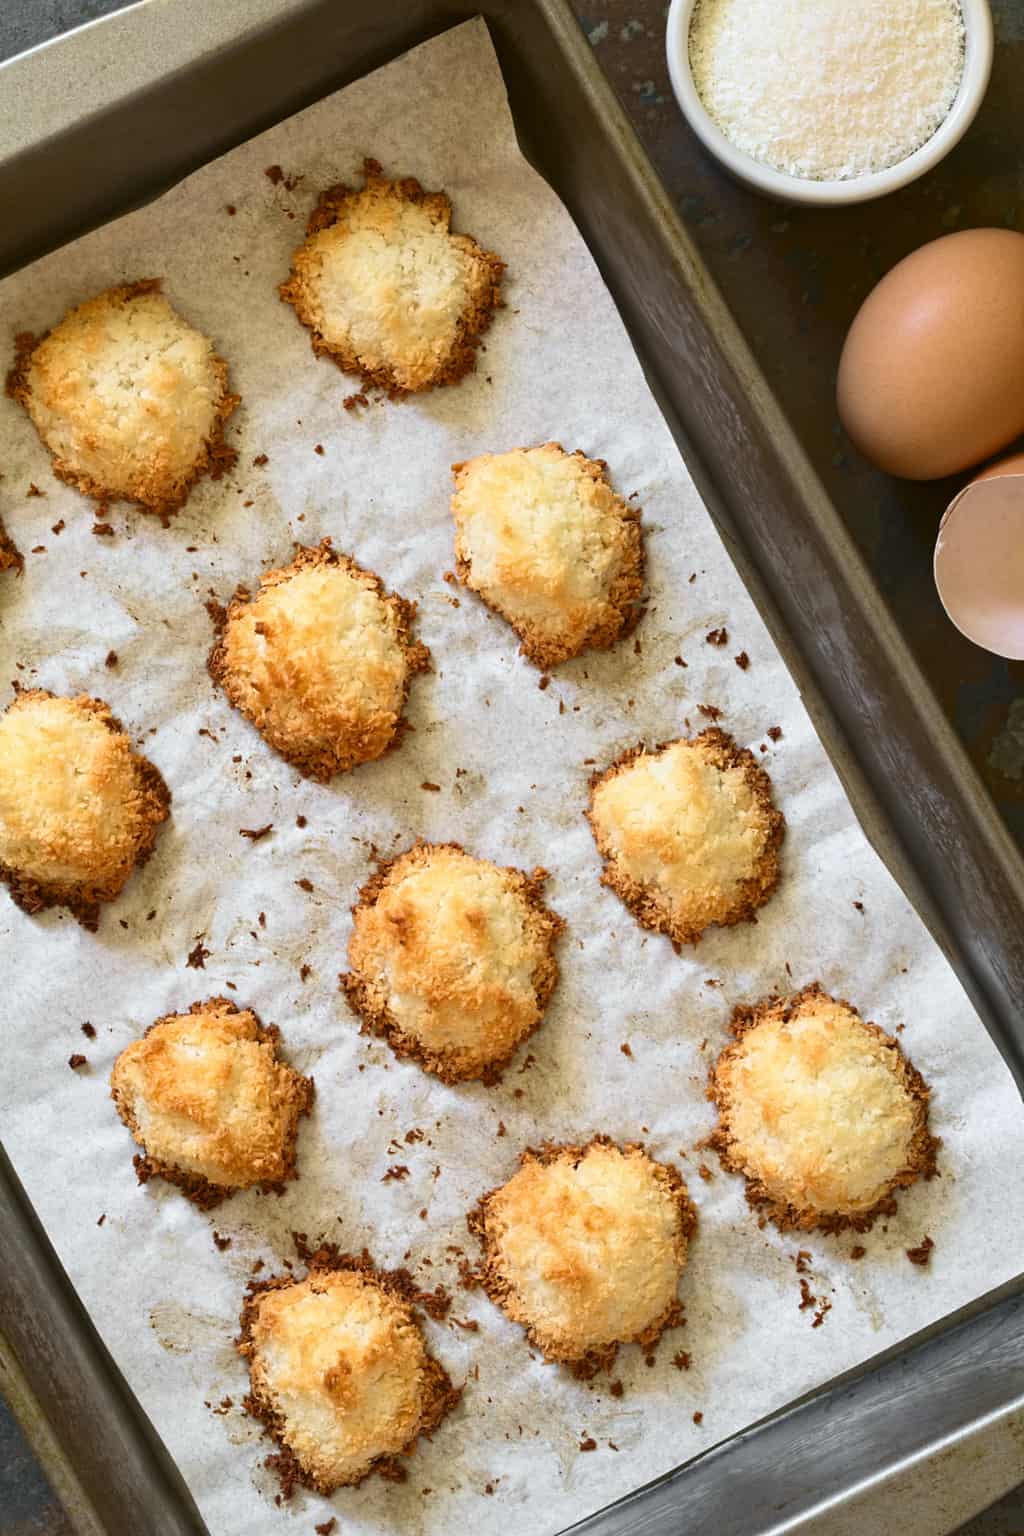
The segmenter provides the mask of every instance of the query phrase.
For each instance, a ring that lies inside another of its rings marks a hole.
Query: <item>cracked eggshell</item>
[[[1024,452],[999,461],[969,483],[948,506],[941,523],[934,558],[934,575],[939,597],[950,620],[970,641],[995,654],[1012,660],[1024,660]]]

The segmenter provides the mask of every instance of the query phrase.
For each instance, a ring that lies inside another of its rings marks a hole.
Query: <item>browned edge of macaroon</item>
[[[385,1039],[397,1057],[411,1059],[449,1085],[462,1081],[478,1080],[486,1086],[495,1085],[524,1042],[540,1028],[560,973],[553,945],[566,928],[565,920],[545,905],[543,894],[549,871],[539,866],[529,874],[512,866],[494,866],[515,880],[517,889],[547,930],[548,952],[532,978],[536,992],[539,1015],[533,1026],[506,1054],[481,1069],[462,1069],[451,1051],[432,1052],[413,1036],[406,1034],[385,1003],[379,1002],[372,987],[355,972],[342,972],[338,980],[349,1004],[361,1020],[361,1033]],[[352,912],[374,905],[397,866],[418,850],[467,852],[458,842],[433,843],[417,838],[410,847],[398,854],[378,860],[377,869],[360,890]]]
[[[115,1089],[111,1088],[111,1095],[121,1119],[144,1151],[132,1158],[139,1184],[144,1184],[156,1176],[180,1189],[187,1199],[203,1210],[210,1210],[226,1199],[249,1188],[257,1188],[264,1193],[283,1194],[288,1182],[298,1177],[296,1154],[298,1130],[301,1119],[310,1113],[315,1095],[315,1080],[300,1073],[296,1072],[294,1111],[284,1146],[284,1171],[280,1179],[243,1186],[219,1185],[200,1175],[149,1155],[145,1150],[144,1138],[128,1104],[122,1101]],[[272,1045],[275,1061],[283,1062],[280,1054],[281,1032],[276,1025],[264,1025],[253,1008],[240,1009],[233,1001],[221,995],[191,1003],[185,1013],[197,1015],[216,1007],[234,1015],[244,1012],[250,1013],[259,1031],[258,1043]],[[144,1031],[143,1039],[159,1026],[183,1015],[178,1011],[161,1016]]]
[[[263,1434],[276,1442],[280,1451],[266,1458],[265,1464],[278,1476],[284,1500],[289,1500],[297,1488],[306,1487],[327,1497],[339,1486],[356,1486],[375,1474],[389,1481],[402,1482],[408,1475],[400,1457],[410,1456],[421,1436],[429,1438],[447,1414],[459,1403],[463,1389],[454,1387],[445,1369],[426,1348],[428,1379],[425,1386],[423,1420],[415,1434],[397,1455],[380,1456],[355,1483],[328,1485],[306,1471],[293,1451],[283,1442],[284,1418],[269,1400],[261,1396],[249,1377],[251,1390],[242,1401],[245,1411],[262,1425]],[[318,1273],[350,1271],[365,1275],[407,1310],[411,1320],[419,1326],[413,1310],[423,1297],[407,1269],[388,1271],[377,1267],[366,1249],[357,1255],[342,1252],[336,1245],[325,1241],[313,1250],[302,1233],[293,1233],[295,1244],[307,1267],[307,1275],[301,1278],[290,1272],[260,1280],[249,1280],[242,1306],[239,1333],[235,1341],[238,1352],[248,1363],[255,1352],[252,1336],[258,1313],[257,1299],[265,1292],[288,1288]]]
[[[0,519],[0,571],[12,569],[19,574],[24,570],[24,558],[14,541],[8,533],[1,516]]]
[[[288,565],[263,571],[255,592],[240,584],[225,607],[212,600],[205,604],[214,628],[214,642],[207,660],[207,672],[235,708],[259,730],[248,712],[235,703],[227,686],[231,675],[225,652],[224,637],[227,624],[236,617],[270,585],[282,584],[306,567],[321,565],[337,565],[372,581],[374,591],[395,615],[398,641],[405,655],[406,673],[397,722],[389,743],[377,757],[366,761],[376,761],[398,748],[410,727],[404,716],[412,677],[431,668],[431,653],[425,644],[413,638],[412,627],[417,611],[416,602],[389,591],[376,573],[360,565],[351,556],[333,550],[331,537],[327,536],[316,546],[295,545],[296,555]],[[307,754],[284,752],[267,742],[268,746],[305,777],[322,783],[361,764],[339,766],[336,758],[319,751]]]
[[[774,893],[780,877],[780,852],[786,826],[784,814],[773,804],[771,779],[747,748],[740,748],[730,734],[715,725],[694,736],[660,742],[650,749],[642,742],[619,755],[608,767],[591,775],[589,804],[585,813],[604,864],[600,881],[618,895],[642,927],[668,935],[678,953],[683,945],[695,944],[710,927],[725,927],[756,920],[757,911]],[[676,922],[659,892],[618,872],[614,853],[604,848],[593,814],[594,793],[602,782],[623,770],[641,755],[659,755],[681,740],[689,745],[706,744],[714,750],[716,768],[739,768],[766,822],[767,838],[756,874],[743,881],[735,903],[726,913],[699,928]]]
[[[893,1216],[897,1209],[894,1193],[915,1183],[919,1178],[930,1179],[937,1174],[937,1153],[942,1141],[930,1133],[928,1119],[930,1088],[903,1052],[898,1041],[873,1022],[863,1020],[858,1010],[846,999],[832,997],[816,980],[789,997],[770,997],[755,1005],[737,1005],[729,1026],[735,1040],[725,1047],[710,1069],[707,1096],[716,1106],[720,1122],[704,1143],[714,1149],[725,1169],[745,1178],[747,1203],[782,1230],[820,1231],[830,1235],[847,1229],[864,1233],[882,1216]],[[803,1209],[775,1200],[758,1177],[733,1152],[729,1131],[730,1100],[725,1084],[718,1081],[719,1068],[739,1050],[744,1036],[759,1024],[775,1017],[786,1022],[807,999],[823,996],[852,1012],[865,1028],[883,1042],[892,1057],[893,1070],[915,1103],[916,1123],[907,1164],[893,1179],[888,1189],[870,1209],[853,1214],[823,1213],[809,1207]]]
[[[306,304],[303,283],[293,263],[289,277],[277,287],[282,300],[292,306],[301,324],[309,330],[314,354],[330,358],[343,373],[360,378],[363,388],[383,391],[391,400],[457,381],[475,369],[477,348],[497,309],[502,306],[501,284],[506,265],[495,253],[483,248],[466,231],[457,232],[474,242],[480,259],[489,271],[490,283],[482,300],[460,317],[451,351],[433,376],[414,390],[399,383],[390,367],[368,368],[353,351],[343,350],[328,342],[316,326]],[[387,179],[379,162],[371,157],[363,159],[364,186],[360,188],[338,182],[322,191],[307,223],[307,238],[337,223],[343,206],[366,192],[375,180],[397,189],[400,196],[409,203],[429,204],[441,213],[446,233],[450,231],[452,204],[443,191],[426,192],[416,178]]]
[[[70,885],[37,881],[0,861],[0,884],[6,885],[12,899],[21,910],[31,916],[51,907],[64,906],[87,931],[94,932],[98,929],[101,904],[117,899],[133,873],[145,865],[154,851],[158,829],[169,818],[172,795],[158,768],[133,748],[131,753],[151,815],[148,835],[141,842],[131,869],[123,881],[88,886]],[[124,735],[131,745],[129,734],[103,701],[92,697],[80,695],[75,698],[87,703],[112,733]],[[17,687],[15,692],[48,698],[63,697],[45,689],[23,690]]]
[[[641,508],[630,503],[613,490],[606,460],[589,458],[582,449],[576,449],[565,456],[580,459],[609,487],[622,520],[626,545],[623,562],[607,594],[607,601],[617,615],[599,622],[577,642],[571,645],[547,640],[537,628],[520,624],[471,584],[472,567],[461,551],[457,529],[455,547],[455,573],[459,582],[473,592],[489,609],[507,622],[520,639],[520,653],[541,670],[550,669],[590,649],[609,649],[634,631],[644,613],[645,556]],[[460,461],[451,466],[458,491],[458,475],[468,461]],[[560,443],[552,441],[539,446],[556,448],[565,453]],[[528,452],[529,448],[519,448],[508,452]]]
[[[76,471],[61,459],[51,454],[51,468],[56,476],[86,496],[103,504],[113,501],[128,501],[159,517],[164,527],[169,526],[169,518],[183,506],[196,482],[206,474],[216,480],[233,467],[238,453],[223,441],[226,423],[241,401],[241,396],[230,392],[228,363],[215,352],[211,359],[221,390],[215,422],[197,457],[191,473],[173,497],[132,498],[102,485],[87,475]],[[15,336],[15,359],[6,379],[6,394],[27,409],[30,390],[27,376],[35,348],[52,333],[48,331],[39,336],[25,331]],[[129,300],[150,293],[162,291],[162,278],[148,278],[117,286],[105,292]]]
[[[490,1299],[512,1320],[522,1327],[529,1341],[549,1364],[568,1365],[574,1378],[588,1380],[612,1366],[621,1344],[637,1343],[649,1354],[655,1349],[665,1332],[685,1323],[685,1309],[677,1299],[640,1334],[574,1355],[551,1350],[518,1311],[513,1288],[500,1272],[488,1227],[490,1201],[506,1187],[502,1184],[484,1193],[467,1216],[467,1227],[482,1245],[484,1260],[482,1267],[473,1273],[472,1281],[480,1284]],[[674,1198],[680,1216],[680,1234],[688,1243],[697,1229],[697,1210],[690,1199],[682,1176],[674,1166],[654,1159],[642,1142],[619,1142],[600,1132],[582,1144],[544,1142],[538,1147],[528,1147],[520,1153],[519,1166],[532,1162],[548,1165],[571,1155],[579,1161],[594,1146],[612,1147],[624,1154],[640,1153],[648,1158]]]

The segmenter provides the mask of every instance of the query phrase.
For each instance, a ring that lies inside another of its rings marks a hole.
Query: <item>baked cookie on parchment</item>
[[[404,1463],[421,1435],[428,1437],[459,1399],[445,1370],[429,1352],[412,1304],[412,1290],[407,1275],[376,1270],[367,1255],[344,1255],[326,1246],[310,1256],[305,1279],[286,1274],[251,1283],[243,1307],[238,1349],[248,1363],[251,1391],[244,1404],[281,1448],[269,1461],[278,1474],[286,1498],[301,1484],[327,1496],[337,1488],[356,1485],[375,1472],[392,1481],[405,1480]]]
[[[875,1024],[864,1021],[851,1003],[831,997],[815,982],[790,998],[770,998],[754,1007],[737,1007],[731,1025],[734,1041],[725,1048],[711,1072],[709,1095],[718,1108],[719,1124],[711,1139],[725,1167],[746,1177],[748,1201],[782,1229],[866,1230],[878,1216],[894,1212],[896,1191],[934,1173],[938,1141],[930,1134],[928,1119],[929,1088],[894,1039]]]
[[[187,1197],[202,1208],[210,1208],[237,1191],[255,1186],[276,1191],[296,1175],[295,1149],[299,1121],[312,1107],[314,1083],[280,1059],[280,1033],[275,1026],[263,1026],[253,1010],[241,1009],[223,996],[192,1004],[186,1012],[164,1016],[120,1053],[111,1072],[111,1093],[120,1116],[144,1152],[133,1159],[140,1183],[158,1176],[182,1189]]]
[[[653,749],[637,746],[592,779],[588,819],[605,866],[601,881],[617,893],[642,926],[667,934],[676,946],[695,943],[710,925],[732,925],[750,919],[775,890],[779,876],[779,850],[784,834],[784,818],[773,804],[770,778],[748,750],[739,748],[727,733],[715,726],[691,738],[668,742]]]
[[[7,885],[14,901],[29,914],[51,906],[66,906],[87,929],[97,928],[100,904],[118,897],[133,871],[151,855],[160,825],[169,817],[170,793],[156,766],[134,750],[129,737],[103,701],[86,696],[58,697],[43,689],[20,690],[0,716],[0,880]]]
[[[584,1378],[613,1363],[619,1344],[637,1342],[650,1351],[665,1330],[684,1321],[677,1290],[697,1220],[683,1179],[672,1166],[655,1161],[640,1144],[620,1145],[601,1135],[582,1145],[547,1145],[523,1152],[519,1169],[507,1183],[484,1196],[468,1221],[484,1247],[482,1283],[493,1301],[526,1330],[528,1337],[548,1361],[568,1363]]]
[[[240,399],[229,390],[227,365],[208,338],[191,326],[161,293],[159,278],[114,287],[70,310],[54,328],[39,339],[25,332],[16,338],[16,361],[7,381],[7,392],[24,406],[51,456],[54,473],[92,499],[132,501],[165,519],[182,506],[195,482],[206,473],[216,478],[234,463],[237,454],[224,444],[224,427]]]
[[[388,180],[377,161],[364,161],[364,184],[360,189],[338,184],[323,191],[307,225],[307,238],[292,257],[291,273],[278,291],[310,332],[314,353],[332,358],[344,372],[357,376],[365,387],[381,389],[394,398],[458,380],[475,366],[476,349],[498,306],[504,263],[467,234],[451,232],[452,205],[444,191],[426,192],[414,178]]]
[[[307,776],[323,782],[362,763],[377,759],[399,742],[403,729],[403,712],[412,676],[429,668],[430,652],[410,634],[416,605],[386,590],[379,578],[333,548],[327,538],[318,547],[298,549],[290,565],[264,572],[256,593],[240,587],[225,610],[209,604],[218,634],[207,665],[214,680],[274,750]]]
[[[455,549],[457,578],[510,624],[520,638],[522,653],[539,668],[553,667],[589,648],[608,648],[635,626],[641,612],[644,577],[644,555],[639,510],[614,493],[604,463],[550,442],[537,447],[481,455],[453,466],[456,486],[451,505],[456,527]]]
[[[410,1057],[448,1083],[473,1078],[493,1083],[521,1044],[540,1025],[559,973],[553,949],[564,922],[544,904],[542,893],[547,871],[524,872],[471,856],[458,845],[417,843],[402,855],[383,864],[359,894],[349,946],[349,972],[340,979],[351,1006],[362,1017],[364,1030],[384,1036],[398,1055]]]

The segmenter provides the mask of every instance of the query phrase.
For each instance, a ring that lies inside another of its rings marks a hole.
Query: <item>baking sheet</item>
[[[0,510],[28,559],[23,578],[0,577],[0,654],[11,678],[106,696],[166,775],[175,815],[150,863],[92,937],[56,913],[32,921],[0,904],[8,1053],[0,1093],[3,1134],[29,1194],[104,1337],[182,1469],[214,1534],[308,1527],[335,1511],[345,1532],[558,1529],[1024,1269],[1024,1193],[1004,1178],[1024,1149],[1024,1118],[1009,1076],[944,960],[866,843],[783,666],[735,574],[662,421],[595,267],[559,202],[518,156],[496,61],[481,23],[467,24],[215,162],[157,202],[0,284],[7,333],[51,325],[65,307],[114,282],[162,273],[170,297],[219,344],[242,396],[236,473],[198,489],[171,529],[115,507],[116,538],[94,539],[88,507],[56,480],[22,411],[3,402]],[[413,1266],[425,1283],[456,1281],[451,1243],[474,1255],[463,1215],[481,1192],[509,1175],[522,1144],[601,1131],[645,1140],[686,1172],[702,1221],[682,1290],[690,1321],[648,1368],[636,1349],[620,1353],[621,1398],[532,1359],[520,1335],[481,1295],[456,1292],[454,1316],[480,1328],[427,1324],[436,1351],[466,1391],[461,1408],[416,1455],[404,1486],[372,1482],[327,1501],[306,1494],[278,1512],[257,1429],[239,1411],[246,1378],[231,1345],[244,1281],[256,1257],[279,1268],[295,1228]],[[792,1260],[799,1241],[757,1228],[740,1189],[694,1146],[713,1124],[702,1086],[734,1004],[817,977],[893,1029],[932,1084],[943,1177],[902,1197],[899,1216],[863,1239],[811,1239],[810,1289],[833,1306],[815,1330]],[[447,1088],[360,1036],[338,992],[354,891],[370,870],[370,847],[397,849],[416,836],[459,839],[483,856],[552,870],[549,901],[568,921],[561,983],[544,1026],[498,1088]],[[475,376],[454,389],[350,417],[340,405],[351,384],[311,354],[306,335],[274,294],[319,187],[354,175],[365,153],[452,194],[457,222],[509,261],[507,297]],[[211,636],[202,603],[326,534],[420,604],[420,635],[434,650],[435,674],[414,684],[406,746],[326,788],[300,782],[213,690],[203,665]],[[568,664],[543,691],[499,620],[441,578],[451,563],[450,462],[477,452],[554,438],[608,460],[617,488],[638,494],[647,530],[652,605],[633,643]],[[589,771],[631,743],[700,728],[699,702],[722,708],[726,727],[764,753],[789,824],[783,885],[756,925],[713,934],[683,956],[639,929],[598,881],[599,863],[582,813]],[[205,1217],[159,1183],[135,1185],[129,1140],[106,1095],[115,1054],[157,1015],[230,987],[236,1000],[281,1026],[294,1064],[317,1077],[318,1107],[300,1135],[301,1180],[279,1199],[244,1194]],[[937,1244],[929,1269],[914,1268],[904,1254],[927,1233]],[[273,163],[306,179],[290,189],[263,174]],[[202,972],[186,965],[199,936],[209,953]],[[724,623],[731,643],[717,650],[703,636]],[[238,833],[271,822],[273,833],[254,845]],[[81,1049],[90,1067],[73,1074],[66,1057]],[[413,1127],[426,1139],[394,1150]],[[381,1183],[395,1162],[410,1176]]]

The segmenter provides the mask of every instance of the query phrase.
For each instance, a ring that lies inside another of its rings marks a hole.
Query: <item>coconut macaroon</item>
[[[773,805],[770,779],[748,750],[739,749],[729,734],[713,727],[692,738],[673,741],[649,750],[639,745],[592,779],[588,818],[605,866],[601,881],[617,893],[643,927],[666,933],[677,946],[695,943],[710,925],[731,925],[751,918],[777,886],[784,817]]]
[[[553,948],[564,924],[541,899],[547,871],[536,868],[531,875],[471,856],[456,844],[419,844],[382,866],[360,893],[348,952],[350,971],[340,979],[351,1006],[362,1016],[364,1031],[384,1036],[398,1055],[411,1057],[447,1082],[476,1078],[492,1084],[525,1038],[539,1026],[559,974]]]
[[[499,301],[504,263],[465,234],[450,233],[452,206],[444,192],[425,192],[415,179],[388,180],[375,160],[364,161],[364,184],[360,189],[338,184],[323,191],[307,225],[307,239],[293,256],[291,274],[278,291],[310,331],[314,353],[331,357],[344,372],[359,376],[364,386],[381,388],[394,398],[459,379],[474,367],[476,349]]]
[[[506,1184],[484,1196],[468,1221],[484,1247],[483,1285],[492,1299],[518,1324],[549,1361],[572,1363],[578,1376],[587,1376],[612,1363],[620,1343],[636,1342],[651,1350],[664,1331],[684,1320],[677,1292],[697,1218],[682,1177],[673,1167],[654,1161],[640,1144],[619,1145],[599,1135],[584,1146],[548,1146],[523,1152],[520,1168]]]
[[[252,722],[270,746],[307,776],[322,781],[381,756],[399,740],[404,726],[402,714],[412,676],[429,668],[430,652],[409,633],[416,605],[386,591],[378,577],[332,549],[328,538],[315,548],[300,548],[290,565],[265,572],[255,595],[240,587],[226,611],[210,606],[219,632],[207,666],[231,703]]]
[[[866,1230],[878,1216],[895,1210],[894,1192],[934,1173],[937,1142],[927,1127],[929,1091],[919,1072],[905,1059],[897,1042],[875,1024],[864,1021],[850,1003],[829,996],[816,982],[788,999],[775,998],[736,1010],[731,1026],[735,1039],[722,1053],[712,1071],[708,1093],[718,1108],[719,1124],[711,1139],[726,1169],[746,1176],[748,1201],[783,1229]]]
[[[509,623],[520,638],[522,653],[539,667],[553,667],[588,647],[606,648],[634,627],[639,615],[644,576],[644,558],[639,509],[632,507],[612,490],[604,461],[588,459],[580,450],[569,454],[556,442],[479,457],[454,465],[455,487],[451,507],[456,526],[455,552],[457,577]]]
[[[420,1435],[430,1435],[459,1397],[443,1368],[429,1353],[410,1301],[410,1288],[403,1276],[375,1271],[367,1256],[353,1258],[326,1247],[310,1257],[306,1279],[285,1275],[251,1284],[243,1307],[238,1347],[249,1366],[251,1391],[244,1404],[281,1448],[272,1459],[286,1497],[300,1484],[327,1496],[339,1487],[355,1485],[374,1472],[395,1481],[407,1475],[400,1459],[411,1454]]]
[[[133,1159],[140,1184],[157,1175],[182,1189],[200,1208],[210,1208],[237,1191],[257,1186],[265,1191],[278,1190],[296,1174],[295,1152],[298,1122],[311,1108],[315,1084],[279,1058],[280,1033],[275,1026],[263,1026],[253,1010],[239,1009],[224,997],[193,1003],[186,1013],[163,1016],[119,1054],[111,1074],[111,1094],[120,1116],[144,1152]]]
[[[223,441],[225,423],[240,401],[229,389],[227,366],[209,339],[189,325],[161,293],[158,278],[112,288],[70,310],[55,328],[38,340],[28,333],[16,337],[16,361],[7,381],[7,392],[24,406],[52,457],[54,473],[90,498],[131,501],[165,518],[183,505],[195,481],[206,472],[216,479],[237,457]]]
[[[117,898],[135,868],[151,855],[159,826],[169,815],[170,793],[155,765],[133,750],[129,737],[103,701],[86,696],[58,697],[43,689],[19,691],[0,717],[0,881],[6,883],[15,902],[30,915],[48,906],[65,906],[88,929],[97,928],[100,904]]]

